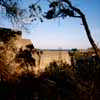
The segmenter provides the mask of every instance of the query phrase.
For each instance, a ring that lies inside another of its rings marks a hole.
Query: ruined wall
[[[2,59],[3,64],[4,62],[7,67],[8,65],[7,70],[12,73],[16,71],[16,68],[21,64],[16,63],[15,59],[16,55],[20,50],[20,48],[24,49],[28,49],[26,47],[26,45],[31,45],[29,44],[33,45],[32,44],[31,40],[27,39],[23,39],[22,37],[22,33],[20,31],[16,31],[9,29],[4,28],[0,28],[0,62]]]
[[[21,47],[23,51],[24,50],[29,49],[25,46],[29,45],[33,45],[31,41],[32,40],[27,39],[23,39],[22,37],[22,33],[19,31],[15,31],[10,29],[0,28],[0,44],[1,42],[0,47],[1,45],[4,46],[4,50],[2,50],[4,53],[5,56],[6,54],[6,63],[10,65],[10,70],[14,72],[16,70],[17,66],[21,65],[17,63],[14,61],[16,55],[20,50]],[[67,51],[51,50],[43,50],[43,52],[40,56],[39,58],[39,55],[36,53],[32,54],[35,59],[36,63],[36,67],[39,68],[43,69],[47,66],[48,66],[50,62],[56,61],[57,62],[61,60],[64,62],[65,62],[70,65],[71,63],[70,57]],[[0,49],[0,52],[2,55],[1,51]],[[5,49],[5,52],[4,51]]]
[[[67,51],[51,50],[43,50],[43,54],[41,54],[40,63],[40,65],[38,64],[39,58],[37,55],[33,55],[36,60],[36,66],[42,69],[44,69],[47,65],[48,67],[49,63],[54,61],[58,62],[62,60],[62,62],[64,62],[70,65],[71,65],[71,60],[69,55]]]

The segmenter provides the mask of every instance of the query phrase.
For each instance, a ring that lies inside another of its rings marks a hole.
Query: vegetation
[[[88,79],[85,78],[85,81],[83,75],[85,75],[89,76],[92,73],[87,72],[83,69],[84,67],[80,65],[78,68],[78,72],[82,73],[81,74],[77,74],[77,70],[72,71],[71,66],[70,66],[64,63],[60,62],[59,64],[55,62],[52,62],[45,70],[44,72],[40,73],[40,75],[38,76],[35,75],[34,72],[28,72],[26,71],[16,76],[14,74],[14,78],[10,78],[9,80],[5,81],[1,81],[0,84],[0,100],[20,100],[20,99],[27,100],[32,100],[36,98],[43,100],[45,99],[46,100],[50,99],[55,100],[88,100],[92,97],[93,99],[94,93],[94,80]],[[84,66],[86,66],[85,64],[84,62]],[[84,98],[83,96],[84,93]],[[87,74],[84,74],[85,73]]]
[[[47,73],[47,69],[45,72],[41,73],[39,77],[36,77],[33,73],[29,72],[25,72],[19,75],[12,80],[4,82],[1,82],[0,88],[1,88],[2,88],[2,89],[0,89],[0,92],[2,92],[1,96],[0,97],[1,100],[14,100],[18,99],[17,100],[21,99],[26,100],[32,100],[36,98],[36,97],[42,100],[46,99],[46,100],[50,99],[55,100],[61,99],[59,100],[65,100],[67,98],[68,100],[72,99],[70,100],[76,100],[78,99],[77,94],[74,90],[76,89],[73,89],[78,87],[73,83],[74,81],[69,78],[71,77],[67,75],[67,72],[63,71],[58,68],[60,70],[58,71],[57,72],[57,67],[58,67],[56,63],[54,61],[51,65],[50,63],[49,69],[51,67],[56,67],[53,71],[52,69],[52,73],[50,76],[48,71]],[[5,89],[4,88],[5,86],[7,88]],[[9,93],[9,94],[6,93],[10,92]],[[4,90],[2,91],[3,88]],[[62,67],[61,69],[63,69]],[[67,92],[66,90],[67,88]]]
[[[15,54],[16,50],[16,48],[14,46],[12,41],[14,40],[12,40],[8,42],[4,45],[5,44],[1,44],[0,47],[0,80],[7,80],[9,77],[10,73],[12,70],[12,66],[11,65],[14,59]],[[8,47],[8,45],[9,45],[9,46]]]
[[[35,68],[35,59],[33,58],[30,50],[22,50],[22,48],[20,48],[20,50],[16,55],[15,59],[16,63],[20,63],[19,67],[17,67],[21,69],[22,67],[24,69],[26,65],[27,71],[30,69],[28,69],[30,66],[33,72],[33,65]]]
[[[7,38],[6,39],[4,34],[2,39],[7,40],[4,45],[0,43],[0,100],[30,100],[82,100],[90,100],[94,97],[95,93],[95,86],[100,86],[96,83],[99,81],[100,69],[100,62],[99,51],[91,35],[85,16],[82,11],[78,8],[74,7],[70,1],[68,0],[55,1],[51,1],[47,0],[47,2],[49,2],[48,8],[46,13],[42,12],[44,10],[40,7],[39,2],[42,0],[39,0],[32,4],[28,5],[28,9],[24,9],[20,7],[20,3],[24,1],[22,0],[0,0],[0,6],[5,9],[6,13],[6,15],[10,18],[12,22],[16,22],[18,25],[18,22],[22,22],[20,26],[24,27],[25,23],[23,21],[24,19],[29,18],[31,23],[32,22],[36,21],[35,20],[39,19],[39,21],[43,22],[43,19],[51,20],[52,19],[60,17],[62,18],[66,18],[67,16],[76,18],[80,18],[82,21],[88,38],[94,50],[95,56],[93,56],[89,55],[89,52],[85,53],[81,53],[76,49],[72,49],[72,52],[69,52],[71,59],[72,64],[70,67],[68,64],[60,62],[59,63],[53,62],[49,64],[46,69],[37,76],[34,74],[33,67],[35,67],[35,60],[32,56],[31,52],[36,52],[39,57],[39,65],[41,64],[40,63],[42,52],[37,50],[33,51],[31,50],[35,48],[31,46],[33,45],[28,45],[27,48],[29,49],[24,50],[20,49],[17,53],[17,49],[14,45],[13,39],[10,36],[12,34],[8,34]],[[15,67],[15,63],[19,64],[18,67],[20,69],[24,68],[24,72],[17,74],[16,72],[12,74],[10,73],[11,69],[11,67]],[[31,69],[33,70],[29,71],[29,67],[33,68]],[[14,33],[12,37],[16,37]],[[26,70],[27,67],[27,72]],[[83,96],[84,93],[84,98]]]

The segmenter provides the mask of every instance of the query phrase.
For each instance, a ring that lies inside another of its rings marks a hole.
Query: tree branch
[[[95,43],[91,35],[91,33],[88,25],[84,14],[83,13],[80,9],[73,6],[72,5],[70,1],[68,0],[64,0],[69,6],[72,10],[79,14],[81,19],[82,19],[83,24],[86,31],[87,36],[89,40],[89,41],[94,49],[94,50],[96,54],[96,56],[98,56],[99,57],[97,45]]]

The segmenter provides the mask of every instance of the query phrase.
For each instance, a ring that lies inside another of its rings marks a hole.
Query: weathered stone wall
[[[27,49],[26,45],[28,45],[32,44],[31,40],[27,39],[23,39],[22,37],[22,33],[20,31],[16,31],[9,29],[4,28],[0,28],[0,60],[4,59],[3,60],[3,61],[5,64],[6,65],[9,67],[9,71],[12,73],[16,71],[16,68],[21,64],[16,63],[15,61],[16,53],[17,55],[20,50],[20,48],[25,49]]]
[[[19,30],[18,32],[10,29],[0,28],[0,43],[1,43],[0,45],[4,45],[5,47],[5,49],[7,48],[10,48],[6,50],[5,51],[5,52],[7,59],[5,59],[9,61],[6,63],[13,67],[10,68],[14,71],[16,70],[17,66],[19,66],[19,64],[14,61],[16,60],[13,60],[16,55],[20,50],[21,47],[23,51],[24,50],[29,49],[25,46],[29,45],[33,45],[31,41],[32,40],[27,39],[23,39],[22,36],[22,34]],[[33,54],[34,59],[35,58],[37,70],[38,69],[40,68],[43,69],[47,66],[48,66],[50,62],[56,61],[57,62],[61,60],[64,62],[65,62],[70,65],[71,64],[70,57],[67,51],[53,50],[43,50],[43,53],[39,56],[37,53]],[[5,40],[8,39],[7,41]]]
[[[36,55],[33,55],[36,60],[36,66],[42,69],[44,69],[47,65],[48,67],[49,63],[54,61],[58,62],[62,60],[64,62],[70,65],[71,65],[71,60],[69,55],[67,51],[53,50],[43,50],[43,54],[41,54],[41,58],[40,58]],[[39,60],[40,59],[40,64],[38,64]]]

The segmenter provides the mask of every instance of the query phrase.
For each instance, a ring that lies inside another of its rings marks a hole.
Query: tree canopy
[[[32,0],[32,3],[28,3],[28,2],[24,0],[0,0],[1,12],[3,8],[4,10],[5,8],[6,17],[7,15],[10,19],[11,17],[11,21],[18,22],[20,21],[22,25],[22,22],[24,25],[26,21],[34,22],[35,21],[38,19],[41,21],[39,22],[43,22],[44,19],[50,20],[51,19],[59,17],[64,18],[68,16],[71,17],[80,17],[82,16],[76,14],[82,14],[80,10],[72,6],[71,2],[68,0],[47,0],[43,1],[47,3],[43,4],[40,4],[44,2],[41,0]],[[25,6],[22,6],[22,3],[24,3],[25,2],[28,4],[24,4],[26,5],[23,4]]]

